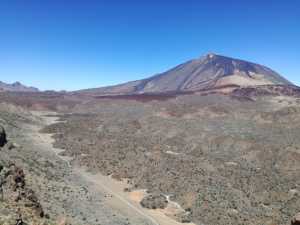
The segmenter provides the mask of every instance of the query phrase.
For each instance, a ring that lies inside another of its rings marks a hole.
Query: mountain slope
[[[1,92],[5,91],[14,92],[37,92],[40,90],[34,87],[29,87],[24,85],[19,82],[17,82],[10,84],[5,83],[0,81],[0,92],[3,91]]]
[[[151,78],[130,82],[119,85],[101,88],[83,90],[80,92],[99,94],[126,94],[149,93],[174,92],[179,92],[200,90],[204,89],[230,85],[247,86],[251,86],[273,84],[291,85],[292,84],[274,71],[264,66],[241,60],[213,54],[207,54],[206,56],[186,62],[166,72],[150,77]]]

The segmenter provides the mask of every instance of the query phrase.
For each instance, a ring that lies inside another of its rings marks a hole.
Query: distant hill
[[[257,64],[241,60],[215,54],[208,54],[203,57],[186,62],[164,73],[158,74],[146,79],[134,81],[119,85],[92,89],[82,90],[78,92],[85,93],[105,95],[128,94],[154,93],[175,92],[193,91],[232,85],[241,87],[245,87],[263,85],[289,85],[293,84],[274,71],[267,67]]]
[[[5,83],[0,81],[0,92],[8,92],[6,91],[11,92],[39,92],[39,89],[34,87],[29,87],[24,85],[19,82],[17,82],[10,84]]]

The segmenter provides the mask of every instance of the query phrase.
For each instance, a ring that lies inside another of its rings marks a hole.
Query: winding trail
[[[104,176],[99,173],[97,174],[93,174],[81,167],[77,167],[70,164],[72,158],[67,156],[62,156],[61,153],[65,150],[52,147],[54,141],[55,141],[51,134],[39,133],[38,135],[43,141],[47,146],[48,150],[53,152],[59,159],[66,163],[71,170],[83,180],[92,188],[101,195],[109,196],[111,197],[107,197],[105,203],[115,210],[120,212],[121,214],[125,215],[129,218],[134,219],[133,221],[140,221],[137,223],[133,223],[131,220],[131,224],[136,225],[183,225],[183,223],[180,223],[165,215],[164,211],[156,210],[149,210],[141,207],[138,201],[133,201],[130,197],[128,193],[124,192],[124,188],[129,187],[127,182],[115,180],[107,176]],[[56,113],[42,112],[32,112],[37,116],[41,118],[45,126],[50,125],[56,123],[58,118]],[[190,224],[184,223],[184,225],[193,225],[195,224],[189,223]]]
[[[85,179],[98,185],[98,187],[102,187],[99,189],[102,189],[109,193],[116,198],[121,202],[129,207],[138,214],[142,216],[146,219],[150,221],[154,225],[161,225],[155,219],[148,215],[140,209],[134,205],[125,198],[117,193],[111,190],[111,187],[104,185],[104,183],[99,181],[99,175],[97,176],[89,174],[86,172],[79,169],[76,169]]]

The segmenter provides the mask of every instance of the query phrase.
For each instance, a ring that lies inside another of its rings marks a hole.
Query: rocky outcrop
[[[299,213],[295,215],[291,222],[291,225],[300,225],[300,213]]]
[[[37,196],[33,190],[26,186],[25,179],[25,174],[23,170],[13,164],[8,167],[0,166],[0,176],[1,180],[0,183],[1,199],[4,203],[9,205],[14,206],[18,209],[18,217],[21,222],[23,216],[28,218],[28,214],[31,217],[42,218],[45,216],[44,211],[41,205]]]
[[[164,195],[160,194],[153,194],[146,196],[141,202],[140,204],[145,208],[152,209],[163,209],[167,207],[168,203],[167,199]]]
[[[182,223],[188,223],[192,222],[192,217],[190,212],[189,211],[185,211],[180,213],[174,215],[174,216],[176,219],[178,221]]]
[[[6,134],[5,130],[1,125],[0,128],[0,147],[3,147],[7,142]]]
[[[15,167],[14,165],[10,167],[14,168],[11,171],[12,176],[13,180],[13,184],[12,184],[14,192],[15,191],[17,191],[17,189],[24,189],[25,187],[25,175],[23,170],[17,167]]]
[[[24,170],[14,165],[11,165],[9,175],[10,179],[8,179],[12,182],[10,185],[13,191],[17,193],[18,193],[16,198],[15,201],[17,202],[21,201],[25,204],[23,205],[27,208],[31,208],[34,212],[35,211],[36,215],[40,217],[44,217],[44,212],[42,207],[34,191],[26,186],[25,177],[25,175]]]

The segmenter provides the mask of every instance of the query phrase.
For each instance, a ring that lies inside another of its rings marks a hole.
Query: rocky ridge
[[[0,92],[8,92],[6,91],[11,92],[39,92],[39,89],[34,87],[29,87],[24,85],[19,82],[17,82],[10,84],[5,83],[0,81]]]

